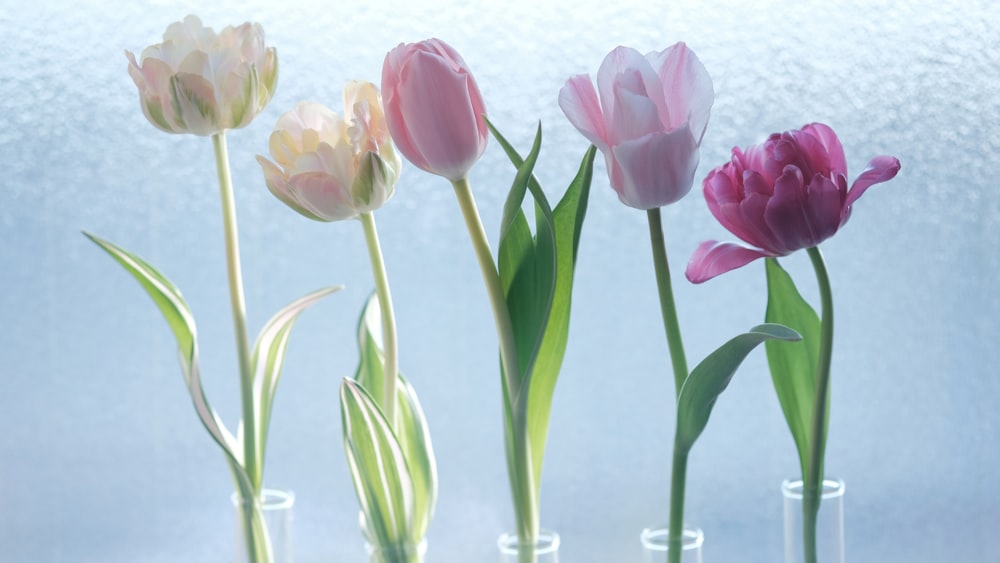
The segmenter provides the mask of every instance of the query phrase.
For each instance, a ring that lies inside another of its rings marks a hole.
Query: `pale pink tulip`
[[[699,148],[708,123],[714,92],[710,76],[695,54],[682,42],[661,51],[642,56],[637,50],[620,46],[606,56],[598,71],[596,92],[589,75],[575,75],[560,91],[559,104],[571,123],[604,154],[611,184],[624,204],[639,209],[652,209],[676,202],[690,191],[699,159]]]
[[[877,156],[870,161],[867,167],[848,189],[846,160],[841,143],[832,129],[824,124],[814,123],[797,130],[772,134],[764,143],[744,150],[733,148],[731,161],[711,171],[703,182],[705,197],[711,212],[724,227],[754,248],[728,242],[705,241],[697,248],[688,265],[686,275],[691,282],[700,283],[762,257],[784,256],[797,250],[814,247],[835,234],[849,219],[853,203],[872,185],[892,179],[900,169],[900,162],[892,156]]]
[[[263,30],[259,24],[245,23],[237,27],[227,27],[217,34],[210,28],[204,27],[197,16],[189,15],[183,21],[170,24],[163,36],[164,42],[145,48],[138,63],[133,53],[126,51],[129,73],[138,89],[143,113],[154,126],[169,133],[189,133],[205,136],[246,126],[259,114],[271,99],[277,82],[278,61],[275,49],[266,47]]]
[[[314,220],[325,221],[345,220],[377,209],[392,196],[401,168],[401,160],[392,145],[377,88],[369,82],[350,82],[344,88],[344,107],[347,120],[319,103],[303,102],[280,117],[270,138],[270,150],[274,163],[262,156],[256,157],[263,171],[268,189],[278,198],[299,213]]]
[[[484,152],[489,134],[484,120],[485,106],[475,80],[461,56],[450,46],[436,38],[412,44],[401,44],[386,55],[382,71],[382,89],[389,129],[398,148],[407,159],[419,168],[454,181],[465,179],[470,169]]]

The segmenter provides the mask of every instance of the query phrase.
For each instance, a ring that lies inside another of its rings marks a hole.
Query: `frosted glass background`
[[[232,484],[222,456],[196,419],[178,369],[173,337],[140,287],[79,232],[93,231],[147,258],[182,288],[197,318],[206,391],[231,426],[239,413],[214,160],[208,138],[165,135],[144,121],[122,52],[158,42],[166,25],[193,11],[215,29],[249,20],[261,22],[281,59],[280,85],[272,102],[254,124],[229,135],[240,222],[247,304],[252,334],[281,305],[313,289],[342,282],[348,288],[305,313],[294,331],[272,426],[266,483],[295,490],[297,562],[364,561],[356,504],[341,445],[337,386],[355,368],[354,320],[372,284],[360,225],[310,223],[268,194],[254,156],[267,150],[267,137],[278,116],[304,98],[339,108],[342,83],[355,78],[379,81],[383,55],[398,43],[439,36],[458,48],[476,74],[493,120],[523,150],[539,118],[546,134],[538,176],[554,198],[568,182],[587,145],[557,109],[557,91],[570,74],[595,71],[607,51],[622,43],[648,53],[684,39],[699,55],[714,79],[717,96],[697,178],[727,159],[731,146],[761,142],[769,133],[824,120],[842,136],[852,176],[876,153],[898,155],[903,169],[895,180],[872,189],[857,203],[850,224],[823,246],[835,287],[837,323],[828,473],[846,479],[848,559],[853,562],[987,561],[1000,559],[997,345],[1000,334],[1000,198],[994,169],[1000,149],[1000,9],[988,1],[698,2],[348,2],[159,2],[38,0],[28,6],[0,5],[0,316],[0,560],[13,563],[229,562],[233,546]],[[644,215],[617,202],[599,156],[577,272],[571,337],[554,404],[544,478],[543,523],[563,536],[563,562],[637,562],[641,528],[666,522],[673,409],[668,356],[657,303]],[[440,499],[429,536],[431,562],[496,561],[495,537],[513,526],[503,454],[496,340],[485,291],[450,186],[407,164],[396,197],[377,213],[399,321],[402,368],[417,388],[431,425],[440,470]],[[794,448],[772,390],[762,351],[747,360],[691,455],[687,516],[706,532],[705,562],[773,562],[781,560],[781,480],[797,470]],[[692,364],[728,337],[762,320],[765,288],[761,262],[696,287],[680,277],[691,251],[705,238],[732,238],[710,217],[699,189],[663,212],[683,332]],[[494,142],[472,173],[473,187],[494,246],[511,168]],[[784,261],[810,299],[817,297],[807,258],[802,253]]]

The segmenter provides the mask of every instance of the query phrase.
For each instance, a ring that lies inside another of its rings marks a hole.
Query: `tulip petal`
[[[559,92],[558,102],[560,107],[572,125],[602,152],[608,150],[607,136],[604,119],[597,93],[589,76],[584,73],[570,78]]]
[[[714,102],[714,88],[710,75],[695,53],[681,41],[659,53],[649,53],[647,58],[659,78],[658,90],[662,92],[663,104],[661,111],[661,119],[667,130],[673,130],[688,122],[699,146],[707,126],[711,108]]]
[[[748,248],[738,244],[729,242],[704,241],[697,248],[693,254],[686,268],[685,275],[688,280],[696,284],[702,283],[717,276],[745,265],[759,258],[775,256],[762,250]]]
[[[653,72],[647,60],[636,50],[628,47],[620,46],[610,52],[605,58],[599,68],[596,78],[602,109],[608,128],[608,133],[611,134],[615,127],[613,118],[616,101],[615,84],[623,72],[630,70],[639,70],[640,74],[651,73]]]
[[[806,132],[813,136],[824,148],[831,172],[835,174],[847,175],[847,168],[845,154],[841,143],[835,132],[827,125],[820,123],[812,123],[803,127],[802,131]]]
[[[804,180],[801,169],[789,164],[775,183],[773,195],[767,202],[763,217],[766,224],[777,237],[780,247],[773,248],[788,252],[811,246],[818,237],[808,219],[806,211],[806,198]]]
[[[259,154],[256,158],[262,169],[265,180],[265,184],[271,193],[281,201],[297,212],[313,220],[325,221],[326,219],[322,217],[309,208],[300,204],[290,186],[283,172],[271,162]]]
[[[674,203],[682,198],[690,191],[699,160],[699,154],[690,130],[685,127],[670,133],[657,133],[623,143],[611,149],[615,162],[621,174],[621,181],[612,183],[622,202],[637,209],[650,209]]]
[[[854,181],[848,193],[844,206],[845,212],[849,214],[851,205],[871,186],[875,184],[887,181],[895,177],[899,171],[901,166],[897,158],[885,155],[881,155],[873,158],[868,164],[866,168]]]

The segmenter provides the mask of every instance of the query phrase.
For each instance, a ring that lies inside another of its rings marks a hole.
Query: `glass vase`
[[[667,527],[647,528],[640,533],[640,539],[643,549],[643,563],[666,563],[668,559],[669,543],[669,531]],[[702,546],[704,539],[703,531],[697,528],[691,529],[685,528],[682,532],[681,557],[680,562],[685,563],[702,563]]]
[[[816,537],[817,563],[845,563],[844,521],[844,510],[843,501],[846,487],[842,480],[824,479],[816,528]],[[785,563],[802,563],[806,560],[804,551],[803,530],[803,504],[802,500],[803,482],[799,480],[785,480],[782,484],[782,491],[784,499],[784,529]]]
[[[292,537],[292,511],[295,499],[294,492],[275,489],[262,489],[260,498],[255,501],[242,499],[237,492],[231,496],[235,510],[236,522],[235,551],[234,563],[294,563]],[[271,561],[254,560],[248,557],[248,546],[252,540],[258,554],[271,553]]]
[[[560,543],[560,538],[557,532],[543,529],[539,531],[537,541],[533,544],[523,544],[515,533],[507,533],[500,535],[497,542],[501,563],[559,563],[558,554]]]
[[[424,540],[417,544],[407,544],[384,547],[374,546],[370,543],[366,545],[370,563],[423,563],[425,559],[425,555],[427,548],[427,542]]]

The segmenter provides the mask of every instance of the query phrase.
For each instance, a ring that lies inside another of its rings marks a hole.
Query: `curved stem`
[[[526,414],[520,400],[521,395],[518,357],[511,318],[499,273],[467,179],[452,182],[478,261],[493,311],[499,343],[501,366],[510,415],[512,451],[508,451],[508,456],[513,455],[514,459],[508,459],[508,469],[516,474],[512,481],[519,544],[519,563],[531,563],[536,561],[535,546],[538,530],[537,505],[531,465],[530,439],[528,435],[526,423],[521,424]]]
[[[829,392],[830,370],[832,355],[834,321],[832,291],[828,274],[822,254],[818,246],[807,250],[815,271],[819,287],[821,303],[821,336],[810,440],[810,455],[806,473],[803,477],[803,534],[806,563],[817,563],[816,545],[816,525],[821,499]]]
[[[358,215],[363,227],[374,279],[376,291],[381,313],[383,348],[385,357],[383,371],[384,385],[383,410],[386,417],[395,430],[396,393],[398,368],[398,350],[395,320],[389,284],[374,217],[372,213],[363,213]]]
[[[225,136],[223,131],[212,136],[220,188],[230,297],[239,368],[243,429],[243,448],[244,466],[254,486],[254,493],[259,495],[262,481],[262,469],[258,463],[257,440],[257,423],[254,403],[250,348],[246,325],[245,303],[240,260],[236,211]]]
[[[489,298],[492,306],[498,337],[503,375],[508,392],[512,400],[519,396],[519,368],[512,324],[502,285],[471,189],[467,179],[463,179],[452,182],[479,264]],[[517,405],[511,404],[512,410]]]
[[[680,391],[681,387],[688,374],[688,371],[672,288],[661,219],[661,208],[647,209],[647,214],[654,265],[663,320],[674,373],[675,387],[675,400]]]

